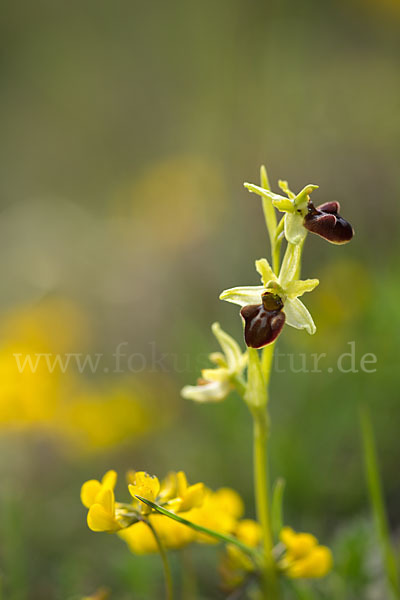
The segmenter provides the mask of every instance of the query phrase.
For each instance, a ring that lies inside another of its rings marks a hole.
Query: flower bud
[[[316,234],[335,244],[343,244],[349,242],[352,238],[354,234],[352,226],[344,218],[339,215],[340,206],[338,202],[327,202],[315,208],[310,200],[307,206],[308,212],[304,219],[304,227],[311,232]]]

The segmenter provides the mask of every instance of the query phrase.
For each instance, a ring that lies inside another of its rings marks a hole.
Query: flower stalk
[[[166,596],[166,600],[173,600],[174,595],[173,586],[173,581],[171,572],[166,551],[156,530],[150,522],[151,521],[146,520],[145,522],[150,529],[156,542],[160,556],[162,561],[164,573],[165,586]]]

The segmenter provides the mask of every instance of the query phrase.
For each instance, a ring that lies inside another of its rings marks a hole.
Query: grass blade
[[[385,570],[389,588],[392,592],[395,598],[400,598],[400,594],[399,579],[395,554],[391,544],[388,520],[384,500],[382,484],[380,476],[375,442],[371,420],[369,412],[366,407],[362,407],[360,411],[366,476],[370,500],[376,528],[382,551]]]
[[[278,540],[280,532],[283,526],[283,496],[285,488],[285,480],[282,478],[278,478],[275,483],[272,494],[271,515],[272,532],[275,540]]]
[[[256,557],[257,553],[254,549],[241,542],[236,538],[227,534],[224,534],[199,525],[183,518],[176,514],[140,496],[134,496],[139,500],[159,513],[189,527],[199,532],[210,536],[223,542],[236,545],[249,555],[254,558]]]

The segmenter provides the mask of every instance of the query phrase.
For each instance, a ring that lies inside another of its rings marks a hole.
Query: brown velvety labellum
[[[318,211],[336,215],[338,214],[340,210],[340,206],[339,202],[333,201],[331,202],[327,202],[318,206],[316,209]]]
[[[276,310],[266,310],[263,304],[258,305],[247,305],[241,309],[241,314],[245,321],[245,339],[247,346],[254,348],[260,348],[273,342],[282,330],[285,320],[285,315],[280,309]]]
[[[349,242],[352,238],[354,234],[352,226],[342,217],[338,213],[340,206],[338,202],[329,202],[321,205],[315,208],[311,202],[309,202],[308,209],[308,213],[304,219],[304,225],[309,231],[322,237],[332,243],[339,244],[343,244]]]

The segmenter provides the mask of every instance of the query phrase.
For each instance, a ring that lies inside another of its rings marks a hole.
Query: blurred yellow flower
[[[115,446],[126,440],[138,439],[144,434],[161,426],[171,415],[154,420],[154,385],[161,385],[129,378],[113,383],[99,386],[96,382],[90,383],[83,377],[73,359],[77,349],[86,348],[90,336],[87,315],[72,302],[59,298],[50,298],[34,306],[24,307],[6,314],[0,322],[2,337],[0,345],[0,429],[23,431],[30,429],[39,429],[63,443],[65,447],[81,453],[97,451]],[[164,377],[164,387],[168,390],[167,381]]]
[[[224,587],[229,590],[241,585],[248,575],[256,569],[256,565],[252,559],[238,547],[229,543],[226,547],[226,552],[222,557],[219,567],[220,573]],[[250,547],[255,548],[260,544],[262,534],[260,524],[253,520],[245,519],[238,522],[234,534],[236,538]]]
[[[231,488],[221,488],[214,492],[207,488],[204,502],[200,508],[194,509],[185,515],[185,518],[197,524],[222,533],[231,534],[235,530],[238,520],[242,515],[244,511],[244,504],[239,494]],[[196,537],[196,541],[201,543],[212,544],[218,543],[214,538],[202,533],[197,533]]]
[[[332,569],[333,563],[333,559],[330,549],[325,546],[318,545],[317,539],[312,535],[308,533],[296,533],[289,527],[285,527],[281,530],[280,537],[281,541],[286,548],[286,552],[280,562],[280,566],[289,577],[294,578],[318,578],[323,577]]]

